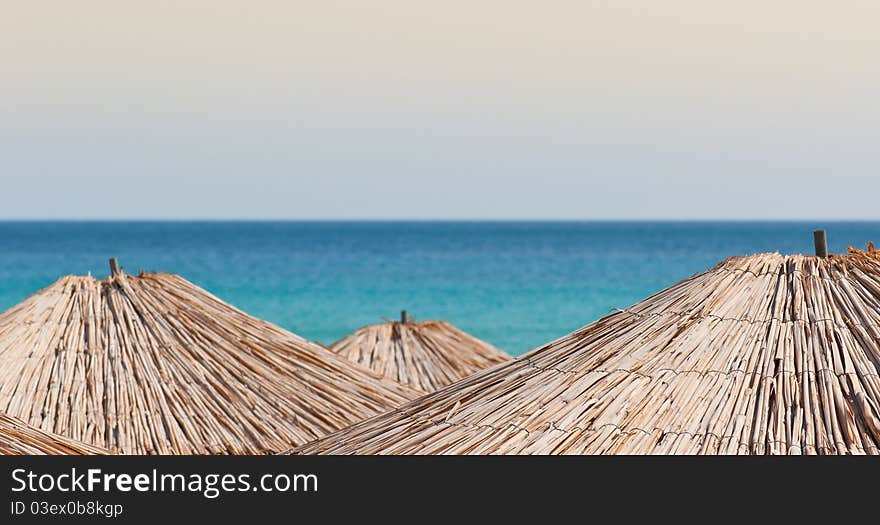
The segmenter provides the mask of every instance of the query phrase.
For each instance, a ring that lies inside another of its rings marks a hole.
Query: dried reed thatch
[[[164,274],[143,274],[135,278],[118,271],[105,280],[67,276],[0,315],[0,410],[45,430],[128,454],[250,454],[285,450],[388,409],[416,396],[417,392],[379,377],[289,332],[241,312],[179,276]]]
[[[109,454],[107,450],[76,441],[40,430],[12,417],[0,413],[0,455],[86,455]]]
[[[733,258],[530,353],[298,449],[295,453],[429,454],[877,454],[880,442],[880,254],[854,251],[849,255],[826,258],[769,254]]]
[[[353,362],[370,369],[386,377],[424,392],[431,392],[481,370],[509,360],[510,356],[495,347],[460,330],[447,322],[437,321],[416,322],[403,313],[400,322],[392,321],[363,328],[333,344],[331,350]]]

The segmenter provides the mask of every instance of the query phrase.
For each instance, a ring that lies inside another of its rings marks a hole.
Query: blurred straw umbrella
[[[466,377],[478,371],[509,360],[510,356],[486,342],[464,332],[447,322],[439,321],[427,321],[417,322],[403,311],[400,320],[365,327],[333,344],[331,350],[351,361],[398,382],[424,392],[430,392]]]
[[[309,441],[397,405],[418,395],[414,390],[379,377],[294,334],[246,314],[178,276],[167,274],[125,275],[112,260],[110,277],[102,281],[89,277],[67,276],[0,315],[0,409],[33,425],[117,452],[131,454],[254,454],[281,450]]]
[[[880,256],[870,248],[866,252],[851,250],[848,255],[816,256],[765,254],[733,258],[512,361],[480,373],[386,413],[297,449],[294,453],[383,454],[878,454],[880,445]]]

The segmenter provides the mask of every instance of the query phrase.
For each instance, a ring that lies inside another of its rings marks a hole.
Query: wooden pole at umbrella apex
[[[401,313],[400,322],[404,324],[406,324],[408,321],[408,317],[407,312],[406,310],[402,310]]]
[[[119,273],[118,262],[117,257],[113,257],[109,259],[109,264],[110,268],[111,276],[115,276]]]
[[[826,234],[825,230],[815,230],[813,233],[814,239],[814,243],[815,253],[817,257],[823,258],[827,257],[827,245]]]

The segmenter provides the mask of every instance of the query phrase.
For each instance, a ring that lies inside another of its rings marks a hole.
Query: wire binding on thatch
[[[107,450],[43,431],[16,419],[0,413],[0,455],[88,455],[109,454]]]
[[[415,391],[381,378],[289,332],[241,312],[179,276],[164,274],[144,274],[135,278],[118,271],[102,282],[90,277],[67,276],[0,315],[0,409],[37,427],[126,454],[150,454],[261,453],[282,450],[311,440],[388,409],[416,396]]]
[[[880,259],[874,252],[854,252],[849,255],[824,258],[770,254],[734,258],[506,364],[482,372],[391,411],[297,449],[295,453],[380,454],[878,454],[880,441]]]
[[[370,369],[386,377],[424,392],[431,392],[481,370],[509,360],[510,356],[493,346],[462,331],[447,322],[437,321],[414,322],[410,319],[399,322],[393,321],[365,327],[333,344],[331,350],[357,364]]]

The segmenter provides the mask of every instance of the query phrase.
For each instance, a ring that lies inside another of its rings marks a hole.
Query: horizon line
[[[0,223],[17,223],[80,222],[99,223],[122,222],[142,223],[155,222],[205,222],[247,222],[260,223],[283,222],[342,223],[373,223],[418,222],[477,223],[570,222],[568,223],[607,222],[765,222],[789,223],[802,222],[824,222],[833,223],[862,222],[867,223],[880,222],[880,218],[710,218],[249,218],[245,217],[221,218],[212,217],[196,218],[75,218],[0,218]]]

